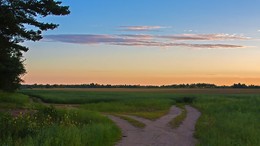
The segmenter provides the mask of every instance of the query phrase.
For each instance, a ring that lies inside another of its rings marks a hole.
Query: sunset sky
[[[69,16],[55,17],[51,16],[43,19],[38,19],[46,22],[52,22],[60,24],[59,28],[57,29],[44,32],[44,38],[39,42],[26,42],[23,44],[27,46],[31,49],[25,54],[27,74],[23,78],[26,84],[32,84],[36,83],[41,84],[80,84],[84,83],[115,84],[130,84],[153,85],[188,83],[213,83],[219,85],[230,85],[234,83],[260,84],[260,0],[144,0],[63,0],[63,5],[69,5],[71,12]]]

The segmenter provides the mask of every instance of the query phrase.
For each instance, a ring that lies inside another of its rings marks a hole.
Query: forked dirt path
[[[109,115],[108,117],[114,121],[122,130],[123,136],[122,140],[115,145],[117,146],[193,146],[196,144],[196,140],[193,136],[194,131],[196,122],[200,115],[200,112],[194,108],[190,106],[184,106],[187,110],[187,117],[180,126],[176,129],[172,129],[168,124],[171,119],[174,118],[181,113],[181,109],[174,106],[172,106],[169,111],[168,114],[154,121],[152,121],[138,117],[130,116],[135,119],[146,124],[146,127],[143,129],[137,128],[133,126],[126,121],[114,116]]]

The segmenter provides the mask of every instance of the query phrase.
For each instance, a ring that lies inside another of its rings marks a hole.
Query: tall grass
[[[28,136],[22,139],[18,139],[14,140],[10,138],[2,145],[14,145],[35,146],[57,146],[55,145],[62,146],[105,146],[103,145],[109,146],[113,146],[118,139],[114,138],[119,136],[118,131],[119,130],[115,130],[115,126],[113,126],[110,124],[91,124],[89,125],[85,125],[81,127],[67,127],[56,125],[43,129],[35,136]]]
[[[200,96],[194,105],[199,108],[202,113],[202,115],[198,122],[196,127],[196,131],[195,135],[199,140],[199,146],[206,146],[204,145],[217,146],[253,146],[260,145],[260,109],[260,95],[213,95],[209,95],[205,96]]]
[[[45,108],[33,114],[22,115],[15,117],[5,114],[0,114],[0,128],[1,132],[0,137],[0,145],[21,145],[32,146],[36,145],[41,146],[57,145],[64,146],[82,145],[101,146],[105,145],[112,146],[120,137],[120,131],[116,125],[110,120],[106,117],[96,112],[92,112],[84,110],[71,110],[67,111],[63,110],[58,110],[54,108]]]
[[[28,96],[23,94],[17,93],[9,93],[0,91],[0,108],[15,108],[22,107],[29,103],[30,101]]]

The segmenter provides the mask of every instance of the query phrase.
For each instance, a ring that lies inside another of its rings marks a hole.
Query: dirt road
[[[168,114],[154,121],[152,121],[138,117],[132,116],[131,117],[137,120],[146,124],[146,127],[143,129],[137,128],[133,126],[126,121],[114,116],[109,116],[109,118],[113,120],[122,130],[123,134],[123,139],[115,146],[194,146],[197,140],[193,136],[194,131],[196,122],[200,115],[200,112],[194,108],[190,106],[184,106],[187,110],[187,117],[179,127],[173,130],[168,124],[170,120],[176,116],[181,113],[181,109],[174,106],[172,106],[169,111]]]

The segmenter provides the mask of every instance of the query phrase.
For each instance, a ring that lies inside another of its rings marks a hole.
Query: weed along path
[[[200,112],[196,109],[190,106],[185,106],[187,112],[187,116],[179,127],[175,129],[172,129],[169,124],[170,121],[181,113],[182,109],[172,106],[169,111],[168,114],[154,121],[152,121],[138,117],[132,116],[128,116],[147,125],[143,128],[138,128],[133,126],[126,121],[115,116],[108,115],[108,117],[116,123],[122,130],[123,137],[120,142],[117,143],[116,146],[193,146],[196,144],[196,140],[193,136],[194,131],[196,122],[200,115]]]

